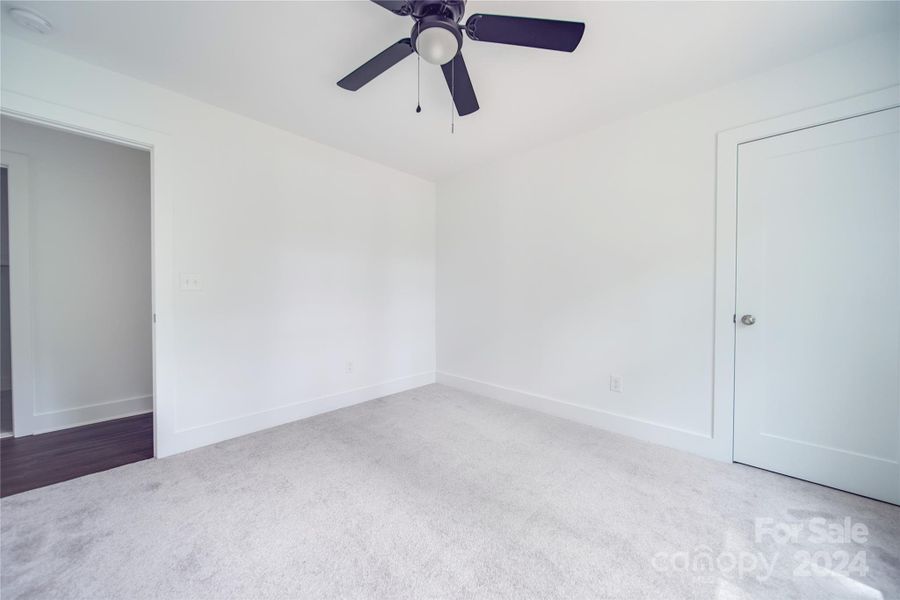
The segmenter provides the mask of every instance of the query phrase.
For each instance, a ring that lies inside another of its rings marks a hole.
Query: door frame
[[[737,201],[738,149],[741,144],[900,106],[900,85],[891,87],[782,116],[719,132],[717,136],[715,260],[713,421],[714,454],[722,460],[734,462],[734,422],[736,317]]]
[[[12,405],[13,419],[13,437],[31,435],[34,431],[34,381],[33,348],[34,331],[32,312],[31,271],[31,224],[29,186],[29,161],[26,155],[4,150],[0,154],[0,162],[7,170],[9,256],[10,354],[13,385]]]
[[[0,114],[16,120],[147,151],[151,157],[151,314],[147,315],[152,334],[153,433],[155,458],[175,453],[175,385],[173,221],[173,176],[176,152],[174,142],[168,134],[125,122],[109,119],[71,107],[56,104],[14,92],[3,90]],[[11,307],[19,316],[30,313],[30,291],[13,291],[11,282]],[[14,377],[20,367],[27,374],[31,368],[32,393],[31,414],[34,410],[33,393],[33,366],[28,358],[17,367],[15,351],[12,356]],[[30,345],[30,335],[16,334],[13,328],[13,348]],[[17,306],[12,304],[14,292],[18,299]],[[27,417],[22,434],[27,435]],[[18,402],[14,406],[14,419],[17,412]],[[14,378],[14,391],[17,384]]]

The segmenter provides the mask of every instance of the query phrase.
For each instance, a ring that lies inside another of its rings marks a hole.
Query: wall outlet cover
[[[610,391],[618,393],[623,393],[624,389],[623,377],[616,375],[610,375],[609,385]]]

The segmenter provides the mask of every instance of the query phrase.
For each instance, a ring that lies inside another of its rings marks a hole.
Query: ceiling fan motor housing
[[[465,11],[466,0],[410,0],[407,4],[406,12],[416,20],[428,16],[441,16],[458,24]]]

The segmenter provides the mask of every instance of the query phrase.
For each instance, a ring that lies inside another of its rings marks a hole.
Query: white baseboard
[[[135,397],[62,410],[35,414],[32,421],[34,426],[33,433],[38,434],[130,416],[146,413],[153,410],[153,395]]]
[[[162,457],[186,451],[295,421],[426,385],[435,383],[435,373],[431,371],[307,400],[276,408],[200,426],[178,430],[173,437],[172,442],[157,448],[157,457]]]
[[[639,439],[645,441],[683,450],[711,458],[730,461],[731,457],[722,457],[711,436],[701,433],[682,429],[629,416],[610,412],[520,390],[439,371],[436,378],[439,383],[508,403]]]

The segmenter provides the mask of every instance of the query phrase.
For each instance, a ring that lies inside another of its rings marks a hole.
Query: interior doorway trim
[[[70,107],[59,105],[3,89],[0,114],[22,121],[148,151],[151,159],[151,313],[147,318],[152,331],[154,456],[161,457],[174,453],[175,422],[174,379],[174,288],[172,196],[171,166],[175,158],[174,144],[168,134],[128,123],[105,118]],[[12,372],[16,373],[15,361]]]
[[[717,184],[716,197],[714,359],[713,438],[714,454],[722,460],[733,461],[735,337],[737,214],[738,148],[740,144],[900,106],[900,85],[888,88],[779,117],[720,132],[717,137]]]
[[[9,297],[10,309],[10,336],[12,379],[15,383],[12,400],[13,422],[13,436],[31,435],[34,431],[34,385],[33,346],[34,332],[32,314],[30,233],[31,225],[29,186],[29,161],[26,155],[2,150],[0,161],[7,170],[8,226],[10,265]]]

